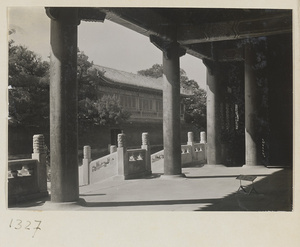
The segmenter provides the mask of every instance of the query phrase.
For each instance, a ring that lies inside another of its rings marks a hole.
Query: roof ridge
[[[105,69],[113,70],[117,72],[121,72],[133,75],[142,77],[147,78],[154,79],[152,80],[156,80],[163,77],[159,77],[157,78],[149,76],[141,75],[140,74],[127,71],[114,68],[109,67],[96,64],[93,64],[93,66],[95,66]]]
[[[151,77],[137,74],[116,69],[94,64],[93,66],[97,69],[104,71],[104,73],[103,77],[111,81],[132,86],[145,88],[149,89],[162,91],[163,89],[162,77],[156,78]],[[185,94],[186,95],[188,94],[185,89],[180,88],[181,94]]]

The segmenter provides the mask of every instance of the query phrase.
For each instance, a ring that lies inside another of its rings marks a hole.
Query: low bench
[[[259,193],[255,190],[254,186],[253,181],[257,178],[257,176],[251,175],[240,175],[235,179],[239,179],[240,181],[240,185],[238,190],[239,191],[237,192],[242,191],[246,193],[249,195],[252,192]],[[242,185],[242,180],[245,181],[252,182],[250,185],[250,189],[248,193],[247,193],[246,188],[247,187]]]

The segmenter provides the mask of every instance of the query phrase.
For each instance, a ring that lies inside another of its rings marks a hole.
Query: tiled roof
[[[162,88],[162,82],[163,84],[162,78],[157,78],[148,77],[128,72],[118,70],[102,66],[96,65],[94,65],[95,68],[100,71],[104,72],[104,78],[114,82],[124,84],[146,88],[160,90],[161,92]]]
[[[98,65],[92,65],[98,70],[104,72],[103,78],[108,79],[108,80],[116,83],[125,84],[131,86],[139,87],[147,89],[153,89],[161,91],[163,90],[163,81],[162,77],[158,78],[154,78],[128,72],[123,71]],[[181,89],[181,94],[187,95],[191,95],[192,93],[187,90],[185,90]]]

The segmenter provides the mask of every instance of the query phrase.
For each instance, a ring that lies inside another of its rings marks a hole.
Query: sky
[[[162,52],[151,43],[148,37],[142,35],[122,26],[107,20],[103,22],[86,22],[82,21],[78,28],[78,48],[85,53],[89,58],[95,64],[133,73],[137,73],[137,71],[149,68],[154,64],[162,64]],[[22,44],[42,57],[43,60],[49,60],[50,48],[50,20],[47,16],[43,7],[15,7],[9,9],[8,15],[9,27],[15,29],[16,33],[9,36],[15,41],[15,44]],[[206,81],[206,69],[201,60],[187,54],[179,59],[181,68],[185,70],[189,79],[192,79],[198,82],[199,86],[205,89]]]

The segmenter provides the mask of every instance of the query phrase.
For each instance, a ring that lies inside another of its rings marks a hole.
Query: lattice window
[[[156,100],[156,111],[158,112],[162,112],[163,110],[162,100]]]

